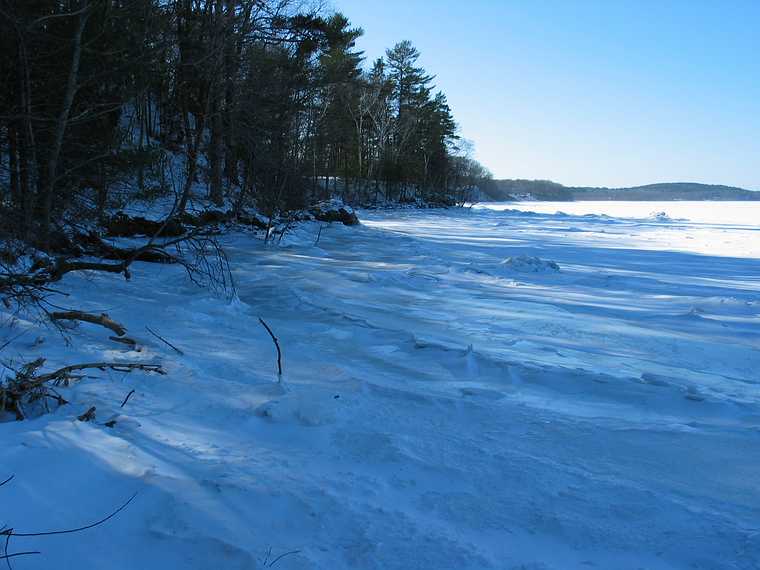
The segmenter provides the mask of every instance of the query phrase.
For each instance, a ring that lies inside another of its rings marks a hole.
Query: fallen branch
[[[234,294],[234,284],[226,255],[213,234],[199,227],[172,239],[157,239],[162,229],[171,220],[171,215],[144,245],[136,248],[123,249],[107,244],[94,233],[77,235],[77,247],[55,259],[48,257],[38,259],[27,269],[5,264],[0,258],[0,301],[10,307],[11,301],[20,307],[33,305],[47,315],[47,307],[52,305],[46,300],[48,296],[62,293],[50,288],[51,284],[60,281],[67,273],[83,271],[95,271],[122,275],[127,279],[131,278],[130,267],[136,261],[180,264],[185,269],[192,282],[201,286],[208,286],[232,295]],[[98,258],[97,260],[79,260],[82,255]]]
[[[80,311],[67,311],[63,312],[53,312],[50,316],[53,321],[66,320],[73,320],[86,322],[102,326],[111,330],[119,337],[123,337],[126,333],[125,327],[119,323],[114,321],[105,313],[97,315]]]
[[[261,318],[258,318],[260,322],[267,331],[272,339],[276,348],[277,352],[278,381],[282,381],[282,358],[281,349],[277,338],[271,329],[265,321]]]
[[[134,370],[141,370],[162,375],[166,374],[160,364],[107,362],[86,363],[67,366],[46,374],[39,374],[39,370],[46,360],[40,358],[23,366],[16,374],[15,378],[7,381],[4,385],[0,385],[0,411],[6,411],[14,413],[19,421],[25,419],[24,406],[37,401],[46,401],[51,398],[57,401],[59,405],[66,404],[65,400],[56,394],[54,389],[47,384],[51,383],[57,385],[62,383],[66,386],[72,380],[80,379],[82,377],[71,373],[78,371],[92,369],[104,370],[108,369],[121,372],[130,372]]]
[[[125,327],[119,323],[113,320],[105,312],[98,315],[81,311],[64,311],[50,313],[50,318],[55,322],[65,320],[70,320],[86,322],[104,327],[114,332],[116,336],[109,336],[110,340],[129,346],[132,350],[136,349],[137,343],[134,339],[125,336],[127,331]]]
[[[140,370],[165,375],[166,373],[160,364],[130,363],[106,362],[99,362],[95,363],[87,363],[67,366],[48,374],[38,376],[33,380],[38,384],[50,381],[55,381],[59,382],[70,376],[70,372],[88,369],[111,370],[123,372],[130,372],[133,370]]]

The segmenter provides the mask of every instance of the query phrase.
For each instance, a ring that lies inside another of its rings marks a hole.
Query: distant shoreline
[[[572,187],[562,185],[551,181],[537,180],[494,180],[490,188],[485,188],[483,194],[496,201],[520,200],[531,201],[562,201],[566,202],[583,201],[760,201],[760,191],[753,191],[736,187],[695,183],[660,183],[642,186],[622,188]]]

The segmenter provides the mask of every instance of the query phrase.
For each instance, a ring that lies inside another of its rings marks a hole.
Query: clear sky
[[[331,0],[332,6],[366,31],[358,45],[370,60],[382,55],[386,47],[407,38],[422,52],[420,63],[436,77],[437,86],[447,94],[462,135],[475,143],[476,157],[499,178],[551,179],[569,185],[622,186],[671,181],[688,181],[736,185],[760,191],[760,0]]]

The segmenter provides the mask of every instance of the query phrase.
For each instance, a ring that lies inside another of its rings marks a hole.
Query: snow
[[[559,267],[556,262],[549,260],[543,260],[537,257],[533,257],[522,255],[520,256],[507,258],[502,264],[511,270],[521,272],[544,273],[555,273],[560,271]]]
[[[274,567],[282,569],[654,569],[760,568],[760,377],[760,205],[716,203],[641,204],[637,210],[533,202],[474,209],[358,211],[362,226],[325,225],[316,246],[317,223],[301,224],[276,245],[265,246],[244,232],[224,237],[239,294],[232,300],[190,284],[179,267],[135,264],[131,282],[108,275],[68,275],[58,287],[71,295],[59,301],[68,307],[108,313],[139,340],[141,352],[130,352],[87,323],[70,331],[67,345],[56,331],[22,319],[0,329],[0,344],[23,332],[1,355],[18,363],[45,356],[48,369],[80,361],[120,360],[164,363],[167,376],[101,371],[60,392],[72,403],[35,420],[1,424],[0,473],[17,477],[0,490],[0,522],[23,532],[68,528],[100,519],[137,492],[134,502],[106,524],[79,534],[12,540],[11,550],[41,549],[42,555],[14,560],[14,568],[265,568],[283,554]],[[277,383],[275,348],[257,318],[269,323],[284,349],[284,380]],[[184,357],[145,332],[146,324],[184,351]],[[545,268],[553,261],[562,271],[518,271],[503,262]],[[74,418],[95,405],[98,421],[84,424]],[[671,221],[648,218],[651,212],[666,212]],[[132,388],[136,391],[124,408],[118,406]],[[101,424],[118,414],[113,429]]]

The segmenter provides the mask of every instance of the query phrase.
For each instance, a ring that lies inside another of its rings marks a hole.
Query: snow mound
[[[309,392],[305,393],[288,393],[279,398],[266,402],[255,409],[256,415],[276,423],[286,423],[312,427],[322,426],[332,424],[338,419],[338,415],[343,403],[338,394]]]
[[[508,257],[500,265],[511,270],[519,272],[536,273],[556,273],[560,271],[560,267],[556,262],[549,260],[544,260],[537,257],[526,256]]]
[[[650,213],[649,218],[656,221],[660,221],[665,222],[672,221],[672,219],[666,212],[662,211],[658,212],[654,212]]]

